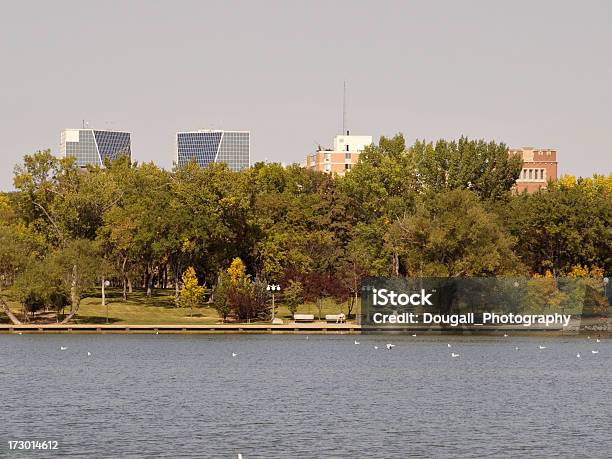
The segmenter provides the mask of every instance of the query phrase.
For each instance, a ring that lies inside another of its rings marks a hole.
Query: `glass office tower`
[[[192,161],[203,167],[213,162],[223,162],[227,163],[231,170],[237,171],[246,168],[250,167],[250,132],[244,131],[200,130],[199,131],[181,132],[177,133],[177,164],[181,166]]]
[[[60,155],[63,157],[71,156],[76,158],[76,164],[82,167],[89,165],[98,165],[103,166],[105,159],[114,160],[121,156],[126,156],[131,159],[131,140],[130,133],[125,132],[89,129],[66,129],[61,132],[60,145]]]

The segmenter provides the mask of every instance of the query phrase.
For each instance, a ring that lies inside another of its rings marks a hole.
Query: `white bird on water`
[[[450,343],[446,345],[448,346],[446,347],[451,348],[452,347]]]
[[[386,349],[389,350],[390,350],[396,346],[393,344],[388,343],[387,345],[386,343]]]
[[[232,357],[236,357],[238,354],[234,352],[232,352]]]
[[[451,355],[451,357],[456,358],[456,357],[460,357],[460,355],[461,354],[457,353],[452,352]]]
[[[354,340],[354,344],[357,345],[358,345],[360,344],[361,343],[356,340]]]
[[[88,351],[87,354],[89,356],[91,356],[91,352]]]
[[[502,336],[507,337],[508,337],[508,335],[506,333]]]
[[[576,357],[579,358],[581,357],[579,352],[578,354],[577,352]]]
[[[378,347],[379,346],[374,346],[374,350],[375,348],[377,351]]]
[[[18,335],[22,335],[22,332],[18,332]]]
[[[592,352],[591,350],[592,354],[597,354],[600,352],[597,350],[592,350]]]
[[[518,351],[519,349],[519,347],[515,347],[515,350]]]
[[[414,337],[418,336],[415,334],[410,335],[413,337]]]
[[[538,346],[540,350],[546,349],[546,347],[541,345]]]
[[[597,343],[600,343],[600,339],[598,337],[596,340]]]
[[[62,351],[67,350],[67,347],[61,346],[60,347],[61,352]]]

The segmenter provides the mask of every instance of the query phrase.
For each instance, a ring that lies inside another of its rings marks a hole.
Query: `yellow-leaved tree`
[[[190,316],[193,317],[193,308],[198,306],[202,303],[204,296],[204,287],[199,285],[197,276],[194,268],[190,266],[182,275],[182,287],[180,292],[179,303],[182,307],[190,307]]]
[[[227,270],[227,272],[230,278],[231,286],[235,287],[245,281],[246,275],[246,267],[243,261],[239,257],[235,257],[230,266]]]

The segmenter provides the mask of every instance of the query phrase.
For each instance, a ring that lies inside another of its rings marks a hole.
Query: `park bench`
[[[314,320],[314,314],[295,314],[294,313],[293,318],[295,322],[313,322]]]
[[[328,323],[332,322],[339,323],[344,323],[346,317],[342,314],[326,314],[325,319]]]

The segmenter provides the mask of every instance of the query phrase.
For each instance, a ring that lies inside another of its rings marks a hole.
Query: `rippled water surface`
[[[241,452],[245,459],[260,457],[483,457],[612,457],[612,342],[581,338],[474,338],[462,337],[360,336],[355,346],[355,336],[253,335],[14,335],[0,335],[0,381],[2,405],[0,412],[0,457],[194,457],[235,458]],[[58,451],[9,452],[7,440],[58,440]],[[384,348],[388,341],[397,345],[389,351]]]

